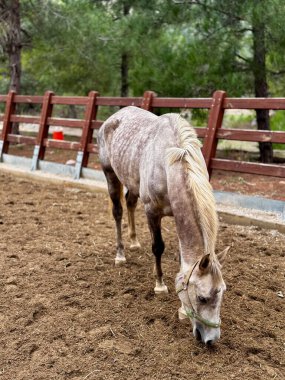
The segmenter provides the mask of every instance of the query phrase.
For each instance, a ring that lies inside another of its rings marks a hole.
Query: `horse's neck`
[[[191,207],[187,206],[181,204],[182,208],[180,206],[178,210],[173,210],[173,214],[175,219],[180,251],[181,271],[185,272],[203,255],[204,251],[204,246],[202,234],[194,211]]]
[[[181,262],[181,271],[186,271],[204,254],[204,245],[203,238],[197,211],[195,211],[196,203],[190,191],[185,184],[185,175],[182,169],[174,165],[169,168],[168,179],[168,193],[172,211],[175,220],[177,233],[179,241]]]

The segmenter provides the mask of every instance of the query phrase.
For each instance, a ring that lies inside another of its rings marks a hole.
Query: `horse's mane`
[[[195,130],[190,125],[187,121],[178,115],[177,126],[179,141],[179,147],[172,147],[167,150],[167,158],[169,165],[171,165],[178,161],[184,161],[187,175],[187,184],[194,197],[196,204],[196,212],[198,217],[203,238],[205,253],[210,254],[213,260],[213,265],[216,260],[214,253],[218,227],[218,221],[216,209],[216,205],[211,185],[210,186],[208,173],[201,150],[201,144],[197,137]]]

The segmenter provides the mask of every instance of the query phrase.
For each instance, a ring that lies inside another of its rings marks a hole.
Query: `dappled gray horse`
[[[126,261],[121,229],[123,184],[127,190],[125,197],[128,211],[129,233],[132,248],[140,246],[136,235],[134,214],[139,196],[143,203],[152,239],[152,250],[155,257],[156,279],[155,294],[169,291],[164,283],[161,265],[161,257],[164,250],[164,244],[161,233],[161,220],[163,216],[174,216],[180,248],[180,270],[176,278],[176,291],[181,301],[179,312],[179,319],[191,318],[193,326],[193,332],[197,339],[209,344],[215,342],[220,336],[220,311],[222,296],[226,288],[221,271],[227,249],[216,255],[215,248],[218,226],[215,201],[198,140],[194,130],[187,121],[177,114],[166,114],[159,117],[147,111],[131,106],[120,110],[105,121],[98,133],[99,157],[107,180],[109,193],[113,204],[113,215],[116,222],[117,242],[116,264],[121,264]]]

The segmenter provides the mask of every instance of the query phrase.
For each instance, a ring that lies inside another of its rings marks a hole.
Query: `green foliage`
[[[285,131],[285,111],[277,111],[272,115],[270,121],[271,129],[274,131]],[[273,148],[276,149],[278,149],[285,150],[285,144],[273,144]]]
[[[42,93],[49,89],[59,94],[86,95],[91,89],[99,91],[102,95],[120,95],[122,54],[128,54],[128,82],[130,95],[141,95],[147,89],[155,90],[160,96],[209,97],[217,89],[226,90],[230,96],[254,96],[252,23],[254,19],[266,24],[266,60],[270,90],[275,96],[283,96],[285,83],[284,69],[285,65],[283,24],[285,15],[285,4],[280,0],[223,0],[201,0],[196,2],[165,0],[28,0],[21,0],[21,18],[23,33],[22,66],[22,93]],[[3,55],[0,60],[0,92],[6,92],[8,81],[6,66],[7,61]]]
[[[243,113],[237,114],[227,114],[227,112],[225,112],[224,121],[225,126],[229,128],[245,129],[249,129],[252,128],[253,123],[255,123],[256,117],[254,113],[254,112],[249,113],[247,114]]]
[[[192,112],[191,124],[196,127],[206,127],[208,119],[208,110],[200,109],[194,109]]]
[[[33,38],[33,48],[23,53],[23,68],[26,74],[36,78],[36,91],[43,91],[51,89],[58,93],[84,95],[90,90],[94,89],[108,94],[116,92],[116,86],[118,82],[118,73],[115,60],[110,60],[114,46],[110,32],[112,21],[109,15],[102,10],[94,7],[91,2],[81,1],[65,1],[60,3],[51,1],[33,27],[44,31]]]

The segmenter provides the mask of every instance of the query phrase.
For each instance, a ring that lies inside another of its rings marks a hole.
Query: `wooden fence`
[[[0,140],[0,162],[4,154],[9,154],[9,143],[21,143],[33,145],[34,149],[31,169],[35,171],[38,167],[39,160],[44,160],[46,148],[53,148],[77,151],[77,156],[75,170],[75,177],[80,178],[82,167],[88,167],[89,155],[97,153],[97,146],[93,141],[93,132],[100,127],[103,121],[96,119],[99,106],[117,106],[121,107],[131,105],[140,107],[146,110],[152,111],[156,108],[203,109],[209,109],[208,124],[206,128],[196,128],[198,136],[203,138],[203,152],[210,175],[213,169],[242,172],[270,176],[285,177],[285,166],[274,164],[264,164],[216,158],[217,143],[219,139],[258,142],[285,143],[285,132],[278,132],[222,128],[222,124],[225,110],[234,109],[246,109],[253,110],[258,109],[285,110],[285,98],[227,98],[225,91],[216,91],[212,98],[167,98],[157,97],[154,92],[146,91],[142,97],[101,97],[96,91],[91,91],[87,97],[74,97],[58,96],[49,91],[42,96],[31,96],[17,95],[13,90],[6,95],[0,95],[0,104],[5,102],[5,112],[0,116],[0,120],[3,124]],[[75,142],[54,140],[49,137],[49,126],[57,126],[73,128],[80,128],[82,131],[79,142]],[[84,118],[80,119],[57,118],[53,116],[53,109],[55,105],[78,105],[86,107]],[[12,123],[30,123],[40,125],[36,137],[12,134]],[[17,115],[17,104],[25,103],[32,105],[39,104],[42,110],[38,116]]]

